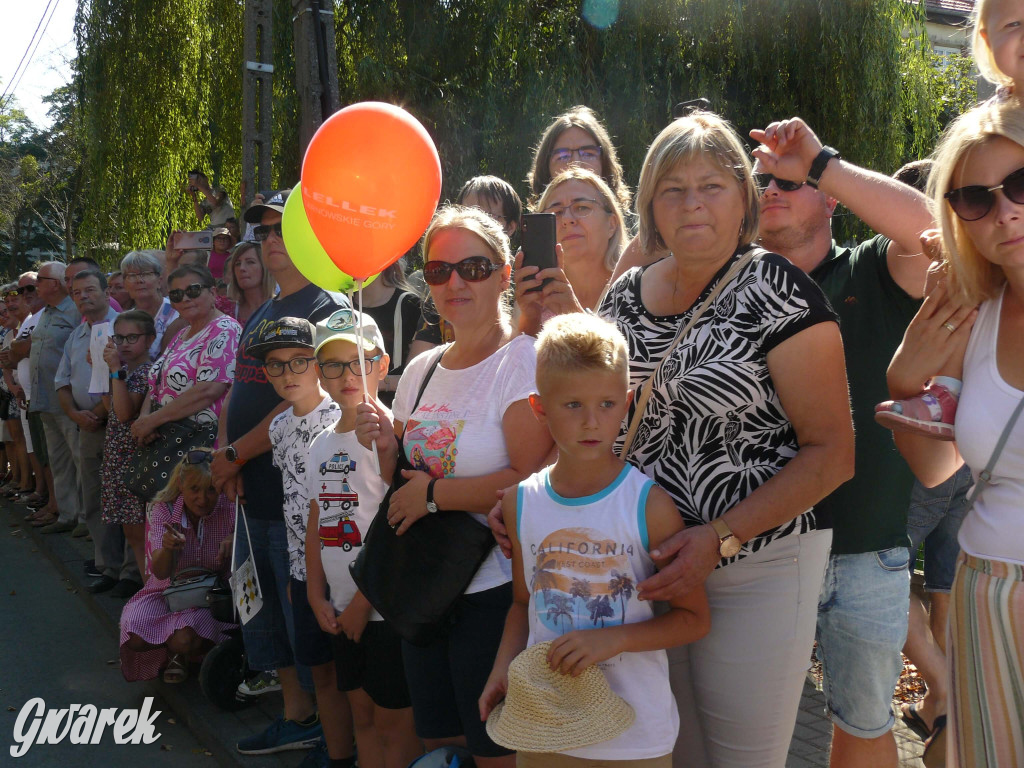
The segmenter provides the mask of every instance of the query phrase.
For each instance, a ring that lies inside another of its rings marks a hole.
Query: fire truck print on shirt
[[[330,589],[331,602],[338,612],[346,607],[357,590],[347,568],[363,546],[363,538],[376,514],[388,487],[375,470],[372,453],[358,443],[354,431],[336,432],[336,425],[332,425],[313,438],[308,450],[307,492],[309,500],[315,504],[318,518],[316,534],[319,539],[320,558]]]

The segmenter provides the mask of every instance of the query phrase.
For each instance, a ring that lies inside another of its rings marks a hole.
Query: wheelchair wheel
[[[225,711],[237,711],[250,705],[253,700],[240,700],[235,696],[238,686],[250,673],[247,665],[243,643],[240,636],[233,636],[214,647],[208,652],[201,666],[199,677],[201,689],[209,700]]]

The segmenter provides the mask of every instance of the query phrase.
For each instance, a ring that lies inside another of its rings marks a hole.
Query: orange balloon
[[[436,147],[424,127],[409,113],[393,104],[366,102],[348,106],[327,119],[312,138],[303,161],[301,184],[303,206],[316,237],[338,269],[356,278],[365,278],[377,274],[400,258],[422,235],[434,214],[441,191],[441,169]]]

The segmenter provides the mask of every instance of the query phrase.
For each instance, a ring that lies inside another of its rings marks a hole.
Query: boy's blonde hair
[[[975,4],[971,19],[972,29],[971,45],[973,58],[981,76],[993,84],[1009,86],[1013,84],[1012,78],[1000,71],[996,62],[991,48],[983,35],[988,29],[988,16],[994,4],[993,0],[978,0]]]
[[[554,317],[546,322],[536,342],[537,358],[536,374],[538,385],[549,376],[565,372],[592,371],[614,373],[620,373],[628,381],[628,350],[626,340],[614,324],[588,313],[572,313]]]

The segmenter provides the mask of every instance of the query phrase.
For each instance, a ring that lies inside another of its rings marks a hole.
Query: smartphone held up
[[[552,213],[529,213],[522,216],[521,233],[522,266],[536,266],[541,270],[557,266],[557,258],[555,250],[556,240],[556,215]],[[542,284],[530,290],[535,291],[541,290],[551,279],[544,279]]]

